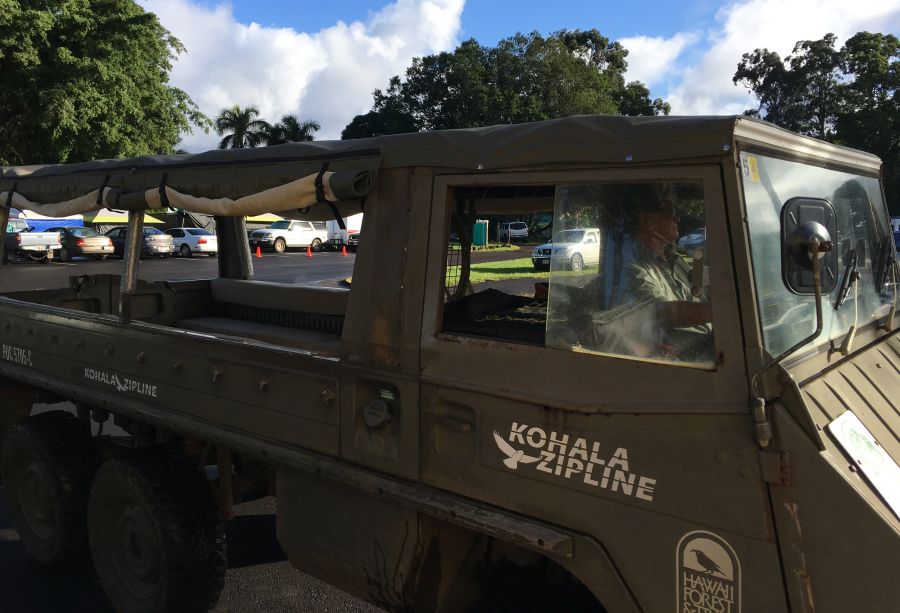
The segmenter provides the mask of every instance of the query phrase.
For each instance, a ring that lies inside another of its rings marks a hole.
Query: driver
[[[632,245],[629,256],[622,265],[623,291],[620,304],[653,304],[655,337],[648,346],[656,345],[658,350],[649,352],[669,358],[686,359],[708,358],[712,351],[711,340],[711,305],[692,295],[688,264],[676,254],[674,245],[678,235],[678,217],[671,199],[666,198],[656,198],[646,201],[633,203],[628,212],[630,220]]]

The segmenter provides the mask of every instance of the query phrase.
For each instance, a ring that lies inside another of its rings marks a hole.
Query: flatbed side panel
[[[51,391],[56,381],[98,391],[113,398],[109,408],[115,409],[115,397],[135,399],[140,402],[257,436],[336,456],[338,452],[338,361],[332,358],[256,344],[225,341],[213,337],[146,324],[120,325],[106,318],[85,314],[61,315],[58,309],[44,309],[34,304],[28,310],[0,304],[0,373],[14,379],[21,373],[39,374]]]

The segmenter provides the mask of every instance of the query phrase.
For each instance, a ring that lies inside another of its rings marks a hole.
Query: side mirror
[[[833,291],[838,279],[837,253],[832,247],[832,241],[836,234],[836,218],[833,208],[827,200],[797,197],[787,201],[781,210],[782,277],[786,287],[795,294],[808,295],[817,293],[815,269],[813,257],[813,242],[818,241],[817,256],[819,260],[821,294],[827,295]]]

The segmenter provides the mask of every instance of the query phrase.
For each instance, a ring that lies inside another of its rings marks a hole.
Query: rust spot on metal
[[[146,362],[147,357],[145,352],[139,352],[136,357],[136,359],[137,363],[141,364],[145,362]]]
[[[270,383],[268,379],[264,377],[258,381],[258,388],[260,392],[265,392],[268,388]]]

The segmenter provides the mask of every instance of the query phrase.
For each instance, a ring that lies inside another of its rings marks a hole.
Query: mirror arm
[[[821,268],[820,253],[825,253],[831,250],[834,245],[829,241],[821,241],[817,238],[813,238],[810,244],[810,253],[813,263],[816,315],[816,327],[813,333],[785,351],[776,358],[770,361],[752,376],[751,389],[753,396],[751,403],[757,443],[763,449],[767,448],[771,441],[772,435],[771,425],[766,414],[766,402],[759,389],[759,381],[764,374],[798,349],[817,338],[822,332],[824,325],[824,320],[822,303]]]

